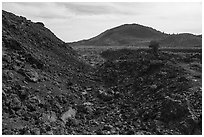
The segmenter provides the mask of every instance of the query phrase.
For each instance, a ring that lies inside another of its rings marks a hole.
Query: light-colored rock
[[[91,91],[93,89],[89,87],[85,89],[87,90],[85,91]]]
[[[39,80],[39,76],[37,72],[33,70],[28,70],[30,71],[25,72],[26,77],[31,81],[33,82],[37,82]]]
[[[84,104],[83,102],[83,105],[88,106],[93,106],[93,103],[89,102],[85,102]]]
[[[156,86],[158,85],[154,84],[149,87],[152,89],[156,89],[158,87]]]
[[[77,111],[74,109],[73,110],[70,106],[69,110],[62,114],[62,117],[61,118],[63,122],[64,120],[65,124],[67,120],[70,119],[74,119]]]
[[[87,93],[87,91],[85,91],[81,92],[82,95],[86,95]]]
[[[57,121],[57,117],[55,113],[56,112],[51,112],[47,114],[43,114],[43,118],[46,122],[50,123],[48,122],[56,122]]]

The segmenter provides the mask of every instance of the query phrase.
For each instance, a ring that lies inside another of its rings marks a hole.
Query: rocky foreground
[[[177,55],[162,52],[156,57],[148,51],[122,50],[112,51],[110,50],[102,52],[100,63],[93,67],[75,51],[54,35],[51,31],[44,27],[43,23],[34,23],[22,17],[3,11],[2,20],[2,133],[7,135],[16,134],[52,135],[73,134],[105,134],[135,134],[139,135],[172,134],[176,135],[181,134],[202,134],[202,88],[201,90],[202,57],[201,53],[197,53]]]

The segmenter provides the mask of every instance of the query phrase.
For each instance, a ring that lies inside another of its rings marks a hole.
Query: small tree
[[[155,56],[158,56],[159,42],[158,42],[154,40],[153,40],[151,41],[150,42],[149,47],[152,51]]]

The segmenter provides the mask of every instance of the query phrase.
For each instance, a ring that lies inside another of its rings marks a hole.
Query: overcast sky
[[[122,3],[93,3],[87,2],[83,3],[79,2],[75,3],[61,3],[63,2],[57,3],[5,3],[5,1],[2,5],[3,10],[9,11],[15,14],[23,16],[35,22],[40,21],[44,23],[46,27],[52,31],[61,39],[66,42],[70,42],[85,39],[90,38],[97,35],[106,30],[123,24],[128,24],[135,23],[147,26],[152,27],[163,32],[170,33],[188,33],[201,34],[202,30],[202,4],[197,2],[198,3],[192,3],[188,2],[182,3],[175,2],[177,3],[149,3],[151,2],[141,3],[137,2],[129,3],[124,2]]]

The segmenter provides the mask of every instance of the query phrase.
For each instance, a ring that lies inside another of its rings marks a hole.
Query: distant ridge
[[[76,42],[69,43],[69,45],[74,46],[132,46],[141,47],[148,46],[149,42],[152,40],[156,40],[160,41],[162,45],[160,46],[169,47],[194,47],[198,47],[202,45],[202,36],[200,35],[187,34],[187,33],[175,35],[175,34],[170,35],[149,27],[138,24],[126,24],[110,29],[109,29],[98,35],[92,38],[85,40],[83,40]]]
[[[161,45],[163,45],[165,47],[179,47],[177,46],[182,47],[202,47],[202,36],[200,35],[201,36],[191,34],[189,33],[182,33],[180,34],[175,34],[171,35],[168,37],[160,41]]]

